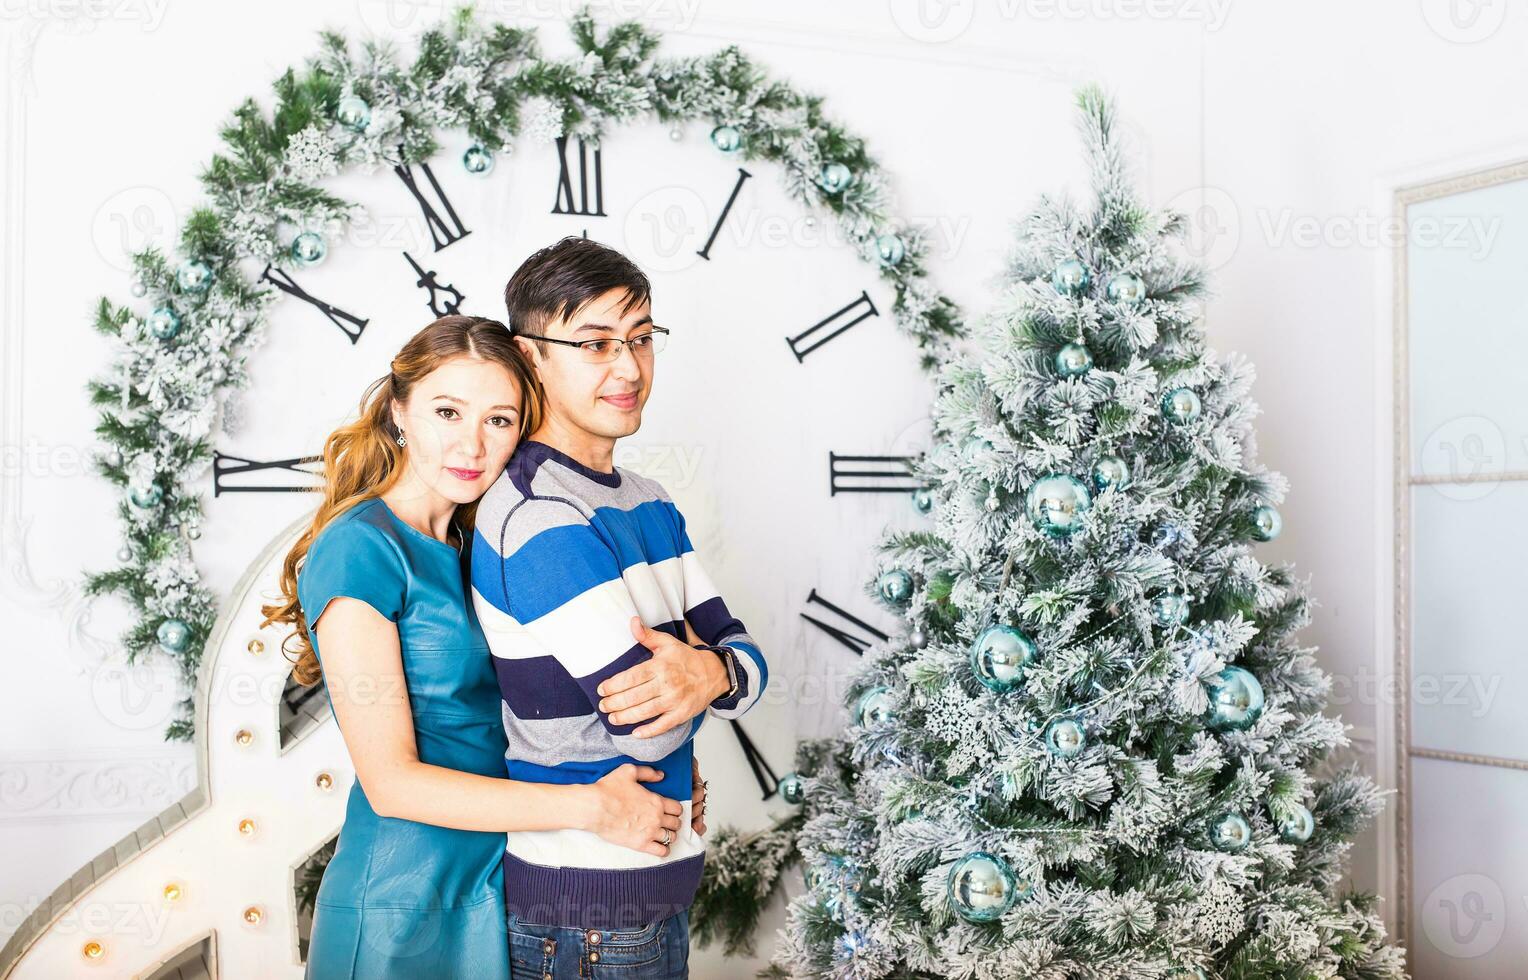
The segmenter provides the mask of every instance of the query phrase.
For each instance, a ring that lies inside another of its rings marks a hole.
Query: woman
[[[510,781],[505,774],[500,696],[489,650],[465,591],[463,547],[472,532],[477,500],[501,472],[517,443],[540,423],[540,403],[533,373],[501,322],[456,314],[435,320],[409,341],[362,397],[360,419],[334,431],[325,442],[325,494],[310,528],[287,555],[281,577],[282,601],[262,608],[267,620],[294,626],[285,648],[300,682],[324,681],[356,774],[336,850],[319,887],[307,964],[310,978],[378,977],[506,979],[510,974],[501,872],[505,831],[584,828],[612,842],[662,856],[677,830],[681,806],[641,785],[662,778],[656,768],[626,764],[592,785],[561,786]]]

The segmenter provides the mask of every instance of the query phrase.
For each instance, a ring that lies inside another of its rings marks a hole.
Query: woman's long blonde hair
[[[541,391],[529,361],[504,324],[490,318],[448,314],[428,324],[406,343],[391,362],[390,373],[369,384],[361,399],[358,419],[335,430],[326,438],[323,456],[323,499],[310,525],[288,553],[282,565],[279,602],[262,606],[263,627],[272,623],[289,623],[294,631],[281,643],[283,654],[294,663],[293,676],[300,684],[313,685],[323,676],[297,595],[297,573],[314,539],[328,523],[352,507],[387,492],[402,476],[404,450],[397,442],[399,431],[392,421],[392,404],[405,405],[415,384],[450,358],[463,356],[501,364],[512,374],[522,393],[518,439],[525,439],[540,426],[542,411]],[[477,501],[457,507],[453,522],[460,541],[464,542],[473,530]]]

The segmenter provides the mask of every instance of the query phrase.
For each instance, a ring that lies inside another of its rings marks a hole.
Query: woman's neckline
[[[414,535],[432,544],[446,549],[456,555],[460,555],[460,548],[447,542],[433,537],[410,524],[397,515],[382,497],[378,495],[376,499],[396,523]]]

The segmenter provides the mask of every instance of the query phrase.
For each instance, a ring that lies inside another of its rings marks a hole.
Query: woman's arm
[[[606,840],[663,857],[670,848],[658,842],[665,828],[676,835],[682,806],[640,785],[664,778],[654,767],[624,764],[591,785],[558,785],[524,782],[480,775],[423,763],[419,760],[396,625],[364,601],[340,595],[331,600],[315,625],[331,702],[358,778],[374,810],[380,815],[456,829],[497,832],[574,828],[591,831]]]

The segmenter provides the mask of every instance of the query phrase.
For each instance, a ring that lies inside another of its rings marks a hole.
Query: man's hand
[[[607,679],[597,689],[600,695],[599,710],[608,713],[611,724],[631,724],[652,720],[632,733],[639,737],[653,737],[689,721],[706,710],[712,701],[727,692],[729,684],[725,666],[714,652],[697,649],[668,634],[650,629],[636,615],[630,621],[633,636],[653,653],[652,658]]]

